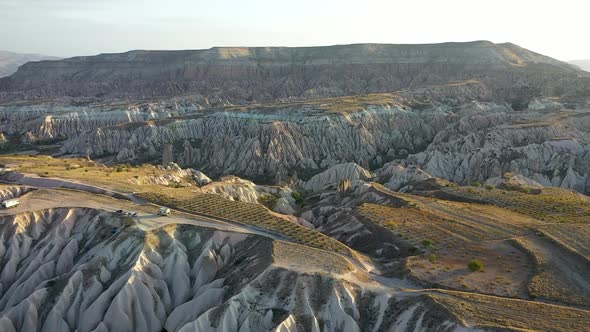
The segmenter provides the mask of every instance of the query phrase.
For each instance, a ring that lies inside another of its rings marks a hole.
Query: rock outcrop
[[[340,164],[332,166],[325,171],[314,176],[302,186],[303,188],[311,192],[317,192],[323,190],[328,186],[337,186],[340,181],[347,180],[353,181],[358,180],[368,180],[373,178],[374,174],[366,170],[355,163],[347,163],[345,164]]]
[[[407,184],[412,182],[416,182],[423,181],[427,179],[431,178],[431,176],[422,170],[415,166],[404,167],[396,163],[389,163],[379,170],[379,177],[385,181],[385,186],[392,190],[398,190]]]
[[[135,151],[132,155],[147,158],[159,158],[164,144],[171,144],[184,147],[176,152],[175,160],[179,160],[184,166],[194,166],[211,175],[235,174],[251,177],[273,177],[278,174],[286,174],[298,168],[312,174],[334,165],[349,161],[365,164],[372,162],[381,154],[385,155],[388,151],[394,155],[423,150],[433,138],[437,128],[447,123],[450,110],[446,113],[439,109],[417,113],[395,106],[376,106],[350,114],[313,114],[312,110],[289,108],[274,114],[251,112],[220,112],[193,118],[176,120],[138,126],[100,128],[67,140],[61,148],[62,153],[69,154],[87,153],[93,156],[100,156],[118,154],[122,151]],[[127,153],[119,161],[127,161]]]
[[[32,190],[33,190],[33,188],[24,186],[8,186],[0,185],[0,203],[6,200],[20,197],[21,196]]]
[[[226,176],[216,181],[212,181],[201,187],[201,192],[218,195],[229,200],[240,201],[248,203],[260,203],[261,199],[268,197],[273,197],[277,199],[273,206],[268,206],[275,211],[284,214],[294,214],[296,202],[292,195],[292,190],[287,187],[258,185],[251,181],[234,176]]]
[[[199,186],[203,186],[208,184],[212,182],[212,181],[208,176],[201,172],[196,170],[194,171],[193,172],[193,176],[195,181]]]
[[[163,102],[161,103],[133,104],[118,105],[104,104],[85,106],[75,106],[47,103],[23,106],[0,106],[0,132],[7,135],[21,136],[25,143],[52,140],[61,140],[92,131],[96,129],[121,125],[125,128],[132,128],[134,123],[167,118],[193,112],[202,107],[190,102]]]
[[[470,184],[476,181],[483,183],[488,179],[500,176],[508,172],[518,174],[531,179],[545,186],[555,186],[572,189],[582,192],[589,192],[590,166],[590,130],[590,113],[585,110],[571,113],[555,113],[551,111],[540,113],[532,111],[521,113],[508,113],[487,115],[483,114],[466,117],[437,134],[430,146],[423,152],[409,156],[405,161],[405,165],[416,165],[429,174],[463,184]]]
[[[533,180],[517,174],[507,173],[499,177],[489,178],[485,183],[486,185],[490,185],[498,187],[512,187],[516,186],[518,187],[539,188],[543,186],[541,184]]]
[[[251,181],[242,179],[234,176],[227,176],[220,179],[220,181],[212,182],[207,185],[202,187],[201,190],[206,193],[219,195],[230,200],[236,200],[249,203],[258,203],[258,199],[264,195],[265,195],[256,184]]]

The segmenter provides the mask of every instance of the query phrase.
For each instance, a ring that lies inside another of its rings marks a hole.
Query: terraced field
[[[590,201],[582,195],[569,190],[551,187],[546,187],[541,190],[541,193],[530,193],[513,190],[506,190],[494,188],[490,189],[467,187],[458,187],[456,188],[445,188],[446,191],[458,196],[470,199],[479,199],[504,208],[529,216],[542,221],[557,223],[563,223],[590,222]]]
[[[476,230],[466,230],[465,236],[460,235],[453,230],[460,226],[448,220],[424,212],[415,208],[396,208],[375,204],[365,203],[355,209],[355,211],[365,218],[381,226],[389,229],[399,234],[416,246],[422,246],[422,242],[426,240],[431,240],[438,245],[445,246],[455,246],[466,240],[468,235],[479,236]]]
[[[297,243],[308,245],[320,249],[328,250],[349,256],[352,256],[351,250],[343,244],[321,233],[275,216],[267,209],[259,204],[254,204],[237,201],[231,201],[212,194],[195,194],[189,198],[179,198],[174,194],[158,192],[151,191],[137,194],[138,197],[160,204],[172,207],[188,212],[226,220],[260,228],[284,236]]]
[[[585,262],[581,262],[578,257],[553,242],[549,239],[542,237],[531,236],[531,237],[516,239],[515,242],[520,245],[531,256],[535,263],[536,270],[528,285],[528,291],[531,297],[561,303],[566,303],[586,307],[590,307],[590,281],[587,276],[590,276],[590,265]]]
[[[356,212],[373,222],[402,234],[415,244],[420,244],[426,239],[431,239],[440,245],[452,247],[460,245],[466,242],[477,242],[507,239],[525,234],[528,230],[526,226],[532,224],[536,224],[534,220],[493,207],[483,205],[436,201],[419,197],[412,197],[421,203],[419,207],[409,208],[395,208],[377,204],[365,203],[356,208]]]
[[[590,317],[588,311],[566,307],[507,298],[480,295],[471,293],[444,291],[439,294],[431,295],[434,300],[442,304],[462,320],[475,322],[475,327],[497,329],[506,329],[522,331],[560,331],[564,332],[587,331],[590,326]]]
[[[414,203],[410,207],[397,208],[378,204],[366,203],[359,205],[354,211],[367,220],[389,229],[409,240],[415,247],[423,249],[424,254],[410,257],[406,265],[413,277],[422,282],[440,287],[513,297],[527,298],[527,285],[534,267],[532,262],[523,251],[516,248],[511,244],[511,239],[535,232],[528,226],[542,224],[536,220],[502,208],[483,204],[472,204],[439,200],[407,194],[395,193],[401,198]],[[483,262],[485,267],[481,272],[473,273],[468,268],[468,262],[473,259],[477,259]]]
[[[582,223],[580,224],[570,224],[548,225],[541,227],[540,229],[543,233],[567,248],[583,256],[590,262],[590,225]]]
[[[340,256],[328,253],[309,247],[293,243],[282,241],[273,241],[273,256],[275,266],[279,266],[287,268],[313,272],[329,271],[336,274],[343,275],[348,273],[355,272],[355,267]],[[368,278],[357,271],[357,277],[361,277],[366,280]],[[311,261],[309,257],[315,257]]]

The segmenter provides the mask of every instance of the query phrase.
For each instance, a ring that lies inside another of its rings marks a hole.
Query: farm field
[[[551,259],[546,263],[541,263],[540,254],[554,256],[557,251],[572,265],[584,263],[571,256],[568,250],[587,254],[588,250],[586,241],[588,229],[585,224],[573,223],[553,223],[542,221],[508,208],[486,204],[457,202],[399,193],[394,194],[413,203],[411,207],[394,207],[371,203],[363,203],[355,208],[355,212],[374,223],[391,230],[411,242],[415,247],[420,248],[423,254],[410,257],[406,263],[410,273],[421,282],[440,287],[518,298],[541,298],[584,306],[590,297],[584,295],[586,283],[577,285],[567,274],[573,271],[556,266],[555,259]],[[538,247],[544,247],[537,242],[544,240],[541,233],[546,233],[546,238],[553,237],[562,244],[567,243],[563,248],[547,241],[547,252],[539,252]],[[474,259],[480,260],[485,268],[475,273],[468,270],[467,263]],[[584,207],[585,202],[577,199],[579,195],[573,195],[565,199]],[[573,283],[579,291],[566,293],[567,283]],[[532,243],[529,247],[524,247],[521,242]],[[555,290],[549,289],[546,285],[555,286]]]
[[[545,234],[570,250],[576,252],[586,258],[590,263],[590,225],[583,223],[577,224],[560,224],[548,225],[540,227],[539,230]]]
[[[173,189],[163,193],[157,193],[152,191],[138,193],[137,196],[152,202],[176,208],[185,211],[223,219],[248,225],[257,227],[286,237],[296,242],[321,249],[328,250],[349,256],[351,255],[350,249],[343,244],[321,233],[286,220],[273,215],[270,211],[261,205],[236,201],[227,200],[217,195],[209,194],[195,194],[187,198],[186,192],[183,199],[173,194],[177,191]]]
[[[443,190],[462,197],[480,199],[500,207],[529,216],[538,220],[553,223],[565,223],[590,222],[590,202],[587,197],[572,191],[560,188],[550,187],[544,187],[540,193],[528,192],[523,192],[516,190],[506,190],[494,188],[490,189],[469,187],[459,187],[455,188],[446,188]]]
[[[450,291],[442,291],[437,294],[430,295],[436,301],[442,304],[461,319],[468,321],[475,322],[474,327],[485,328],[508,328],[516,330],[528,331],[532,329],[538,331],[558,331],[562,332],[585,331],[590,325],[590,321],[587,310],[582,310],[573,308],[500,297],[486,296],[470,293]]]
[[[391,227],[423,251],[423,255],[413,256],[408,259],[407,266],[413,276],[421,281],[441,287],[507,296],[526,297],[526,284],[529,272],[532,268],[525,255],[514,248],[506,241],[491,241],[490,237],[498,236],[498,232],[491,232],[485,233],[485,229],[479,229],[476,224],[467,224],[445,218],[414,208],[394,208],[369,204],[364,204],[358,209],[362,214],[386,227]],[[485,268],[483,272],[472,273],[467,267],[467,263],[473,259],[480,259],[484,264]],[[505,232],[499,235],[505,238]]]
[[[524,238],[516,239],[515,242],[522,247],[533,260],[535,265],[535,271],[528,285],[528,292],[531,298],[542,299],[559,303],[567,303],[584,307],[590,307],[590,281],[587,277],[590,273],[590,265],[580,259],[567,250],[554,243],[550,239],[540,236],[532,236]]]

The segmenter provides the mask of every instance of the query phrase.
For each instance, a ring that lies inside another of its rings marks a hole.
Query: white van
[[[171,212],[170,208],[165,207],[161,207],[159,210],[158,214],[162,216],[167,216],[171,214]]]
[[[18,206],[20,204],[19,200],[15,199],[11,199],[2,202],[2,206],[5,208],[10,208]]]

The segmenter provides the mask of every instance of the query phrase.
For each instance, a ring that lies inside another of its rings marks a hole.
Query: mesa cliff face
[[[0,100],[39,99],[64,97],[83,98],[150,99],[154,98],[191,95],[201,102],[224,103],[264,102],[292,99],[306,99],[383,92],[476,79],[490,86],[496,96],[518,98],[517,93],[538,94],[568,93],[585,88],[588,82],[579,79],[580,70],[570,65],[535,53],[511,44],[495,44],[484,41],[477,42],[412,45],[368,44],[297,48],[277,47],[245,48],[214,48],[206,50],[166,51],[135,51],[119,54],[103,54],[95,56],[70,58],[58,61],[30,63],[23,66],[11,77],[0,80]]]

